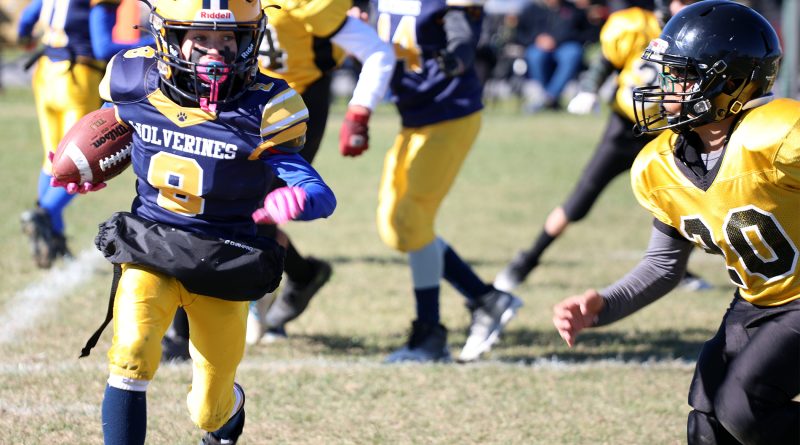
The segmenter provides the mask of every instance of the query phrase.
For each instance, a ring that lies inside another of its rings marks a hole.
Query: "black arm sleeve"
[[[588,68],[580,77],[579,87],[581,92],[586,92],[597,93],[605,81],[615,70],[614,66],[603,56],[601,52],[599,52],[592,60]]]
[[[453,8],[447,11],[444,16],[444,28],[447,40],[447,52],[454,56],[460,61],[460,65],[466,69],[473,65],[475,58],[477,40],[479,36],[475,35],[467,17],[465,9]]]
[[[595,326],[606,325],[623,318],[635,312],[660,298],[676,287],[685,274],[688,258],[694,244],[683,238],[676,238],[667,234],[654,224],[648,248],[639,264],[621,279],[600,292],[605,302],[604,308],[599,315]]]

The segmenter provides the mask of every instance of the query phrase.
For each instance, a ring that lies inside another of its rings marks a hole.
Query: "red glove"
[[[369,148],[368,123],[371,114],[368,109],[364,107],[360,107],[356,109],[349,107],[340,131],[340,151],[343,156],[359,156]]]
[[[252,215],[252,219],[258,224],[281,224],[297,218],[302,214],[307,196],[304,190],[299,187],[286,186],[274,190],[267,195],[264,202],[264,207],[257,209]]]

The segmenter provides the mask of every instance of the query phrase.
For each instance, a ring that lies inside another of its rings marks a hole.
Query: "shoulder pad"
[[[151,46],[146,46],[122,51],[114,56],[108,66],[101,87],[101,95],[106,94],[103,98],[108,101],[118,102],[123,101],[136,101],[145,97],[155,89],[158,85],[157,61],[155,51]]]
[[[297,153],[302,149],[305,142],[305,135],[309,114],[301,95],[287,85],[285,81],[264,76],[265,79],[270,79],[274,82],[270,92],[270,96],[263,106],[260,131],[262,142],[252,156],[258,157],[266,150],[272,153]]]

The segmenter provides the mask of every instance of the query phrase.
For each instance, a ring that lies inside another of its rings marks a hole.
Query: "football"
[[[133,133],[131,129],[117,121],[114,107],[108,107],[91,112],[84,116],[71,128],[60,142],[52,160],[52,172],[55,179],[63,183],[94,184],[106,181],[118,175],[130,165]]]

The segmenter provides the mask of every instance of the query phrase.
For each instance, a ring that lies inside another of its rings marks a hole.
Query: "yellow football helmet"
[[[267,21],[259,0],[157,0],[156,6],[151,10],[150,25],[155,37],[157,53],[160,59],[158,68],[164,85],[178,96],[198,104],[205,109],[216,110],[216,105],[233,101],[239,98],[253,82],[258,71],[257,55]],[[237,48],[235,53],[231,51],[223,54],[225,62],[206,65],[199,63],[200,55],[195,49],[188,61],[182,56],[181,45],[187,31],[199,29],[217,31],[232,31],[236,37]]]

